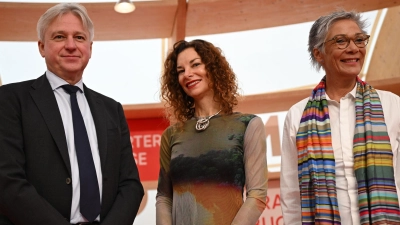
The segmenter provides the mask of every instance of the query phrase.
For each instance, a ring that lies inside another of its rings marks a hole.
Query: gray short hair
[[[321,17],[314,22],[309,33],[308,49],[312,66],[316,68],[317,72],[321,69],[321,65],[316,60],[313,53],[313,49],[317,48],[320,52],[324,52],[324,47],[323,49],[325,39],[328,32],[332,24],[340,20],[349,19],[354,21],[362,31],[365,35],[366,31],[365,30],[367,24],[366,20],[361,19],[361,14],[354,11],[349,11],[339,10],[326,15]]]
[[[39,19],[37,25],[37,32],[39,40],[44,41],[44,36],[46,31],[49,26],[54,20],[56,17],[60,17],[65,14],[70,13],[74,14],[82,20],[83,27],[88,30],[89,34],[90,41],[93,41],[94,35],[94,26],[91,20],[88,15],[85,7],[77,3],[60,3],[48,9]]]

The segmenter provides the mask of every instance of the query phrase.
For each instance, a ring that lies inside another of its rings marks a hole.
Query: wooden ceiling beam
[[[174,23],[172,34],[168,42],[169,48],[167,49],[172,49],[173,46],[177,41],[184,40],[186,36],[186,26],[187,8],[187,4],[186,0],[178,0],[178,4],[177,11],[175,18]]]
[[[181,39],[182,34],[186,36],[194,36],[265,28],[312,21],[321,16],[340,7],[349,10],[353,9],[362,12],[397,6],[400,5],[400,0],[357,0],[353,1],[341,0],[324,0],[322,4],[320,0],[288,0],[284,1],[266,0],[190,0],[187,4],[187,11],[181,9],[182,5],[186,5],[186,1],[180,0],[164,0],[160,1],[135,2],[136,10],[128,14],[120,14],[113,10],[115,3],[83,3],[92,19],[95,26],[95,40],[126,40],[164,38]],[[55,4],[41,3],[20,3],[0,2],[0,41],[37,41],[36,28],[37,21],[44,12]],[[177,22],[177,20],[185,20],[185,22]],[[184,23],[185,29],[181,28]],[[172,32],[176,28],[176,33]]]
[[[102,40],[125,40],[140,39],[163,38],[170,38],[177,7],[177,0],[164,0],[162,1],[135,2],[136,8],[134,12],[126,14],[118,13],[114,11],[114,7],[115,3],[82,3],[86,8],[95,26],[95,41]],[[39,18],[46,10],[54,5],[46,3],[18,3],[0,2],[0,41],[37,41],[36,25]]]
[[[355,1],[339,0],[304,0],[300,1],[296,0],[279,1],[271,0],[190,0],[188,8],[187,25],[187,36],[192,36],[221,33],[241,31],[294,24],[305,22],[314,21],[321,16],[340,8],[347,10],[355,10],[361,12],[371,11],[373,10],[396,6],[400,5],[400,1],[396,0],[359,0]]]

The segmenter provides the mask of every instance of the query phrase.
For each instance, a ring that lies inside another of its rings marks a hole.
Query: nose
[[[76,47],[75,39],[72,37],[68,36],[65,40],[65,48],[71,50],[75,49]]]
[[[347,52],[357,52],[359,51],[359,47],[355,44],[354,40],[350,40],[349,42],[350,42],[348,47],[346,49]]]
[[[185,69],[185,74],[184,72],[185,77],[192,77],[193,76],[193,72],[191,68],[190,67]]]

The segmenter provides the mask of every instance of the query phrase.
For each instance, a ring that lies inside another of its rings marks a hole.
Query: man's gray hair
[[[90,41],[93,41],[94,35],[94,26],[91,20],[88,15],[85,7],[77,3],[60,3],[50,8],[42,15],[38,21],[37,26],[37,32],[39,40],[44,41],[44,36],[46,31],[49,26],[56,18],[68,13],[71,13],[78,17],[82,20],[83,27],[88,30],[89,34]]]
[[[310,55],[310,59],[313,67],[315,67],[318,72],[321,68],[321,64],[314,58],[313,49],[317,48],[319,51],[324,53],[324,43],[326,39],[327,34],[332,24],[340,20],[349,19],[354,21],[362,31],[365,35],[366,33],[365,29],[367,25],[366,20],[361,19],[361,15],[354,11],[349,11],[339,10],[326,15],[321,17],[314,22],[309,33],[308,50]]]

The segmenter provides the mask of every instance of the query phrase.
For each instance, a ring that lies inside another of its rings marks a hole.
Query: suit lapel
[[[66,166],[70,175],[71,173],[70,162],[68,153],[68,149],[62,120],[59,110],[57,102],[50,84],[45,75],[43,75],[36,80],[31,86],[30,93],[34,101],[43,117],[46,124],[58,148]]]
[[[105,113],[106,112],[105,107],[103,102],[98,95],[98,94],[93,91],[89,89],[84,85],[84,92],[89,105],[92,116],[94,121],[96,132],[97,138],[100,157],[102,167],[105,165],[107,152],[107,117]]]

